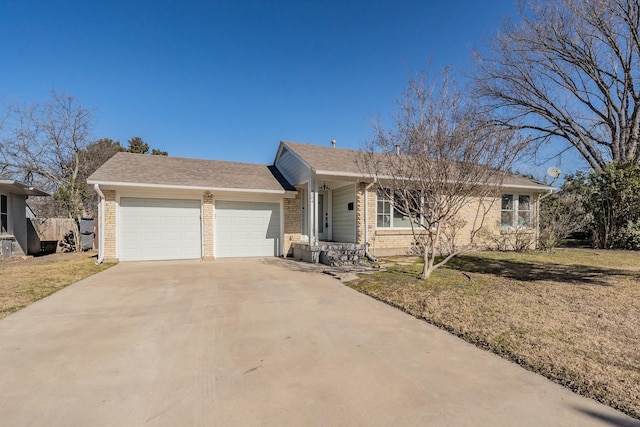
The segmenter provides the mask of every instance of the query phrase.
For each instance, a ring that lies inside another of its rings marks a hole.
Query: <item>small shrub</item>
[[[534,234],[531,229],[522,227],[518,227],[495,233],[487,232],[482,234],[482,238],[486,243],[486,249],[494,251],[510,251],[523,252],[532,249],[534,242]]]
[[[73,231],[69,231],[64,236],[63,238],[59,243],[60,248],[61,246],[62,252],[75,252],[76,248],[75,239]]]

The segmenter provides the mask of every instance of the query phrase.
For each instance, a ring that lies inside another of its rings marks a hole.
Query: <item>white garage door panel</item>
[[[140,198],[120,198],[120,234],[121,238],[120,251],[120,259],[124,261],[147,260],[193,259],[201,258],[201,235],[200,200],[148,199]]]
[[[216,257],[222,257],[279,256],[280,230],[280,205],[276,203],[242,202],[216,201],[216,222],[215,226],[216,232]]]

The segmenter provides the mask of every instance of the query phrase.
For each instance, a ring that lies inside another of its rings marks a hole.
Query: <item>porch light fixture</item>
[[[323,182],[323,185],[319,187],[319,191],[329,191],[330,189],[331,188],[326,185],[326,182]]]

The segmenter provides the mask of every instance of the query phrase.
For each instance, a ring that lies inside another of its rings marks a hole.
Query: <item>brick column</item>
[[[202,200],[203,206],[203,237],[204,255],[204,259],[213,259],[214,255],[214,224],[213,195],[208,191],[203,194]]]
[[[111,262],[116,261],[116,249],[117,239],[116,224],[117,220],[116,209],[116,190],[102,190],[105,198],[104,218],[102,219],[104,222],[104,234],[102,237],[104,240],[104,259]]]
[[[295,198],[285,198],[283,201],[283,210],[282,215],[284,215],[284,245],[283,249],[285,258],[292,251],[291,247],[293,243],[301,241],[302,200],[301,192],[298,191]]]
[[[356,242],[359,244],[365,244],[365,223],[366,221],[368,228],[368,235],[369,243],[373,244],[375,237],[376,209],[376,186],[373,186],[367,190],[364,190],[368,184],[364,182],[357,183],[356,194]],[[365,210],[367,215],[367,219],[365,222]],[[368,203],[365,209],[365,200]],[[365,193],[367,193],[368,197],[365,197]]]

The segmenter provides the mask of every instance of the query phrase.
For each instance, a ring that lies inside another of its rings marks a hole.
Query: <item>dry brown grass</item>
[[[618,251],[564,250],[554,254],[542,253],[521,254],[511,253],[476,253],[461,257],[452,266],[470,274],[471,282],[453,267],[436,271],[429,282],[416,280],[421,264],[398,265],[397,260],[391,260],[388,271],[366,276],[348,285],[449,331],[478,346],[494,352],[575,391],[640,418],[640,253]]]
[[[0,319],[73,283],[108,268],[114,264],[104,263],[100,265],[95,265],[95,253],[71,254],[61,253],[41,257],[20,259],[10,259],[0,261]]]

